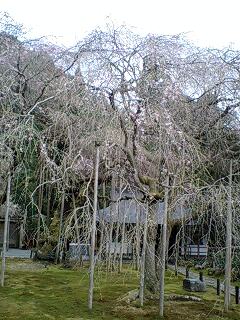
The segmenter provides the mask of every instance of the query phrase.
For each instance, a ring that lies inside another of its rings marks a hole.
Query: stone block
[[[197,279],[193,279],[187,278],[183,280],[183,288],[188,291],[195,292],[202,292],[206,291],[206,286],[205,282],[201,281]]]

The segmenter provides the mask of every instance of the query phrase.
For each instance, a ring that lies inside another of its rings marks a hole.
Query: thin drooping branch
[[[93,297],[94,281],[94,277],[95,257],[95,251],[96,231],[96,224],[97,210],[98,190],[98,181],[99,161],[99,146],[97,146],[96,155],[95,173],[94,188],[94,198],[93,211],[92,224],[91,237],[90,258],[90,266],[89,283],[88,304],[89,311],[90,310],[92,310],[93,304]]]
[[[228,312],[230,303],[230,289],[232,258],[232,160],[230,160],[229,182],[228,187],[228,195],[227,214],[226,235],[226,251],[225,272],[224,291],[224,309],[227,313]]]
[[[161,258],[160,261],[160,298],[159,302],[160,312],[160,317],[163,317],[164,311],[164,292],[165,268],[166,258],[167,238],[167,231],[168,211],[168,207],[169,187],[169,175],[167,175],[166,182],[165,192],[164,201],[164,212],[162,230]]]
[[[6,259],[7,243],[9,220],[10,202],[11,183],[11,174],[9,171],[8,176],[7,192],[6,209],[5,213],[4,230],[3,242],[2,259],[1,278],[1,285],[3,288],[5,279]]]
[[[59,220],[59,226],[58,239],[55,258],[55,263],[58,263],[60,257],[60,253],[62,244],[62,240],[63,234],[62,236],[63,226],[63,216],[64,212],[65,198],[65,190],[64,187],[62,191],[61,204]]]
[[[145,265],[146,247],[147,243],[148,221],[148,204],[147,204],[145,216],[144,229],[143,236],[142,253],[141,260],[141,264],[140,283],[140,288],[139,293],[140,305],[143,306],[144,300],[144,296],[145,278]]]

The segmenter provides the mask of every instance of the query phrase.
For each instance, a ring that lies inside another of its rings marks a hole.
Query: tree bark
[[[158,282],[159,284],[156,274],[156,264],[155,253],[156,243],[157,231],[158,227],[157,225],[152,223],[150,224],[151,219],[149,217],[149,223],[147,235],[146,253],[145,258],[145,281],[146,287],[149,291],[153,293],[157,293],[159,289]]]

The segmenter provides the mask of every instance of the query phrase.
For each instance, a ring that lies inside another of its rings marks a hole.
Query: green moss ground
[[[65,269],[55,266],[50,266],[46,268],[36,266],[33,262],[12,261],[8,263],[8,268],[5,287],[0,289],[0,319],[14,320],[63,319],[69,320],[102,319],[111,319],[115,320],[122,319],[138,320],[145,319],[158,319],[158,301],[153,299],[148,301],[143,308],[140,308],[138,302],[133,303],[129,305],[125,302],[119,302],[118,298],[122,296],[129,291],[137,288],[138,284],[138,274],[129,267],[125,267],[123,274],[113,273],[106,273],[102,271],[97,271],[95,278],[94,305],[93,311],[89,312],[87,306],[88,282],[88,271],[86,267],[80,270],[73,270]],[[166,301],[166,320],[180,319],[191,320],[209,319],[210,320],[231,319],[240,320],[240,307],[235,305],[229,313],[227,317],[222,313],[223,303],[222,297],[218,298],[212,288],[205,293],[194,294],[204,300],[201,302],[186,302]],[[176,277],[168,270],[166,278],[166,296],[173,294],[188,294],[182,290],[182,277]]]

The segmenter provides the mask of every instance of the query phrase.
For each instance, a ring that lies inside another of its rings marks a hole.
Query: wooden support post
[[[95,171],[94,190],[94,197],[93,214],[91,239],[90,256],[90,266],[89,283],[88,304],[89,311],[90,310],[92,310],[93,302],[93,298],[94,280],[95,252],[95,247],[96,227],[97,206],[98,194],[98,179],[99,159],[99,146],[97,146],[96,155]]]
[[[239,304],[239,286],[236,286],[235,289],[235,296],[236,304]]]
[[[189,278],[189,267],[187,265],[186,270],[186,278]]]
[[[201,270],[199,273],[199,280],[203,282],[203,272]]]
[[[217,279],[217,295],[220,295],[220,279]]]

